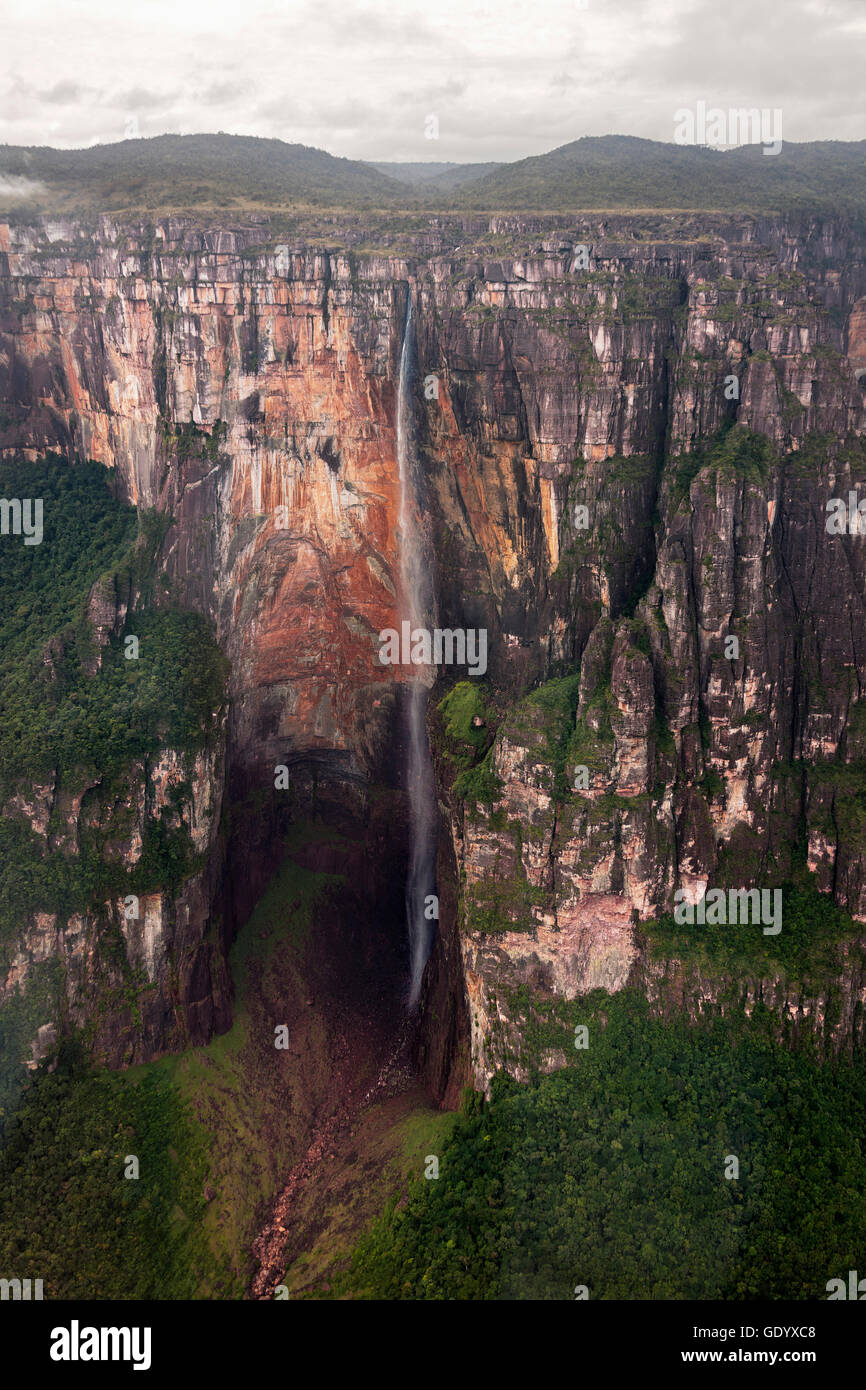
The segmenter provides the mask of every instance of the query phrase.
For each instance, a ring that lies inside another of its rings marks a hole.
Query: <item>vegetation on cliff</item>
[[[656,959],[675,958],[696,964],[713,973],[724,971],[743,979],[755,978],[756,974],[814,982],[817,988],[839,968],[838,948],[842,943],[862,939],[863,929],[826,894],[817,891],[813,882],[796,885],[788,884],[782,891],[781,930],[776,934],[765,934],[761,926],[733,921],[725,924],[679,925],[669,913],[654,921],[641,923],[640,930],[646,936],[652,957]]]
[[[197,867],[192,842],[183,820],[193,756],[218,736],[228,665],[202,616],[168,607],[164,584],[159,607],[154,563],[164,529],[161,517],[137,515],[111,495],[111,476],[101,465],[53,458],[0,463],[0,495],[42,499],[42,543],[28,547],[17,535],[4,536],[0,588],[0,875],[0,967],[8,967],[16,943],[36,912],[53,913],[62,924],[74,912],[102,912],[106,898],[174,888]],[[0,1011],[0,1107],[8,1106],[21,1079],[22,1048],[57,1011],[41,984],[32,1001],[15,992]],[[180,754],[186,779],[171,788],[161,811],[144,815],[140,856],[127,868],[117,850],[131,835],[138,790],[144,795],[148,768],[167,747]],[[129,659],[127,637],[137,638],[137,656]],[[86,792],[90,798],[86,815],[79,810]],[[61,987],[57,971],[51,989]]]
[[[718,479],[741,478],[744,482],[765,487],[776,453],[770,439],[737,423],[723,427],[714,437],[698,443],[691,451],[672,460],[673,472],[671,498],[674,509],[687,499],[692,481],[700,473],[704,473],[708,485]]]
[[[111,497],[105,468],[95,463],[68,464],[56,459],[0,465],[0,489],[4,495],[24,495],[43,499],[44,535],[40,545],[26,546],[16,538],[4,539],[4,562],[0,575],[0,771],[6,795],[21,783],[37,784],[53,773],[65,780],[81,775],[109,778],[128,763],[154,754],[160,745],[191,751],[202,746],[213,731],[224,690],[227,667],[202,616],[135,601],[147,582],[159,529],[153,522],[137,525],[135,511]],[[87,614],[88,600],[96,582],[107,596],[112,627],[97,671],[95,633]],[[133,602],[124,624],[115,621],[115,594]],[[138,656],[128,659],[125,636],[138,638]]]
[[[460,681],[441,699],[436,710],[438,719],[435,731],[440,759],[453,782],[453,796],[470,804],[490,804],[501,796],[502,784],[492,767],[492,738],[498,718],[495,702],[477,681]]]

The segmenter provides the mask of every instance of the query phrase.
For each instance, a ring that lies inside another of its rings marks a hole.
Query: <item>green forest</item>
[[[438,1179],[419,1178],[395,1198],[345,1261],[344,1271],[312,1296],[369,1299],[571,1300],[580,1285],[595,1299],[826,1299],[826,1282],[862,1262],[866,1209],[862,1179],[866,1125],[866,1075],[846,1061],[821,1062],[806,1048],[789,1049],[774,1042],[759,1013],[748,1030],[719,1019],[694,1027],[653,1018],[644,999],[630,990],[614,996],[598,992],[561,1007],[564,1046],[578,1023],[589,1029],[586,1049],[573,1048],[563,1069],[521,1085],[500,1073],[488,1101],[469,1091],[451,1137],[441,1145]],[[203,1227],[209,1167],[202,1136],[169,1076],[158,1065],[135,1073],[91,1075],[68,1049],[56,1073],[38,1076],[9,1124],[0,1164],[0,1265],[7,1269],[40,1268],[53,1296],[190,1297],[207,1276],[210,1257]],[[124,1180],[126,1158],[139,1157],[141,1178]],[[739,1161],[738,1177],[726,1177],[732,1156]]]
[[[417,1179],[404,1202],[394,1202],[356,1249],[349,1269],[328,1292],[333,1296],[372,1299],[572,1299],[579,1285],[594,1299],[825,1299],[827,1280],[858,1264],[866,1237],[866,1197],[862,1182],[866,1123],[866,1076],[846,1062],[821,1064],[806,1051],[781,1048],[755,1018],[749,1036],[721,1019],[696,1029],[651,1018],[645,1000],[631,990],[611,997],[600,991],[564,1007],[571,1022],[588,1027],[588,1047],[573,1051],[565,1068],[522,1085],[500,1073],[487,1104],[471,1092],[452,1136],[442,1148],[438,1179]],[[739,1177],[725,1178],[728,1156],[739,1159]]]
[[[40,1076],[7,1124],[0,1159],[0,1268],[9,1273],[38,1269],[48,1297],[103,1298],[191,1298],[198,1282],[194,1270],[206,1259],[199,1219],[206,1204],[202,1192],[204,1159],[175,1090],[156,1072],[134,1082],[121,1073],[89,1074],[71,1046],[62,1050],[57,1072]],[[132,1156],[138,1159],[138,1176],[128,1161]]]

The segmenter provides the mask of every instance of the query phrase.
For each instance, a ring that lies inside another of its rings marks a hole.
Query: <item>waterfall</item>
[[[425,898],[434,892],[437,831],[437,816],[435,780],[426,730],[426,710],[429,688],[436,676],[431,668],[416,668],[421,678],[408,681],[406,778],[409,801],[410,852],[405,901],[410,963],[409,1008],[416,1007],[424,970],[431,948],[434,925],[425,916]],[[412,391],[414,368],[414,319],[411,290],[408,295],[399,373],[397,412],[397,447],[400,489],[399,533],[402,619],[410,621],[412,628],[429,626],[433,609],[433,586],[417,498],[417,455]]]

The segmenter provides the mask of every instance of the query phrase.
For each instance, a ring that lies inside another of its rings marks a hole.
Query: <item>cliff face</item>
[[[224,753],[221,743],[191,759],[174,749],[164,748],[155,763],[131,764],[126,770],[126,788],[122,793],[98,780],[72,787],[38,786],[6,803],[3,814],[15,820],[22,818],[35,830],[37,854],[60,863],[79,860],[95,842],[101,846],[106,862],[129,874],[140,868],[148,830],[159,823],[188,836],[201,867],[178,885],[104,898],[88,910],[35,910],[23,920],[15,942],[4,942],[4,967],[0,981],[0,1007],[30,999],[30,1035],[20,1040],[30,1045],[21,1058],[31,1067],[52,1051],[62,1030],[80,1029],[95,1057],[112,1066],[145,1060],[156,1053],[202,1042],[230,1022],[230,985],[219,941],[209,927],[219,866],[217,835],[223,790]],[[60,967],[61,988],[47,988],[45,974]]]
[[[375,686],[388,674],[373,661],[377,631],[395,619],[395,495],[392,370],[405,308],[406,276],[397,265],[369,266],[370,280],[353,285],[348,261],[308,251],[245,255],[245,247],[262,232],[200,234],[175,225],[136,234],[107,224],[76,253],[76,227],[55,228],[57,253],[23,233],[8,259],[7,304],[28,306],[4,338],[2,391],[22,420],[7,420],[2,447],[57,448],[94,458],[117,470],[123,494],[140,506],[168,509],[173,522],[164,550],[164,568],[180,598],[213,616],[235,672],[235,751],[264,769],[294,745],[367,761],[358,727],[387,721],[374,713]]]
[[[96,459],[115,470],[122,495],[170,517],[160,561],[176,598],[211,617],[232,667],[225,761],[231,802],[272,794],[276,765],[289,767],[295,804],[367,821],[371,785],[399,785],[401,669],[378,664],[378,632],[399,622],[395,386],[407,292],[417,301],[418,412],[425,516],[436,560],[441,625],[489,630],[489,679],[513,701],[534,682],[581,663],[565,740],[552,751],[545,711],[517,704],[500,723],[489,762],[502,791],[486,804],[449,800],[450,836],[439,856],[451,875],[428,992],[428,1012],[456,1038],[468,1002],[475,1078],[486,1082],[490,1002],[503,980],[531,983],[565,996],[633,979],[640,948],[633,920],[669,908],[677,886],[698,898],[708,882],[782,882],[801,836],[821,887],[859,918],[866,916],[866,864],[856,786],[862,761],[864,540],[826,532],[827,502],[863,485],[866,282],[862,234],[846,223],[698,216],[674,218],[432,218],[403,226],[372,249],[360,218],[281,234],[263,223],[203,230],[179,218],[150,227],[110,222],[0,228],[0,453],[35,456],[48,449]],[[198,976],[219,874],[188,882],[169,916],[192,923],[198,944],[163,930],[162,906],[126,953],[159,975],[181,953]],[[207,995],[201,1027],[220,1026],[226,993],[211,977],[183,1003],[191,1018]],[[222,763],[193,778],[197,802],[218,811]],[[441,1051],[428,1038],[426,1055],[441,1095],[451,1086]],[[176,1044],[170,1027],[144,1025],[144,1053]],[[86,974],[85,931],[67,945],[45,939]]]

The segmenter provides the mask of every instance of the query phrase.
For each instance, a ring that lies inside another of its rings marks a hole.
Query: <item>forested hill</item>
[[[324,151],[282,141],[219,133],[130,140],[83,149],[0,146],[0,210],[32,211],[293,208],[488,210],[565,210],[621,208],[772,210],[866,211],[866,142],[783,143],[780,152],[768,155],[757,143],[726,151],[620,136],[586,137],[540,155],[505,164],[369,163],[336,157]]]
[[[464,185],[455,196],[460,205],[473,208],[546,209],[645,207],[659,208],[785,210],[811,207],[863,210],[866,206],[866,142],[815,142],[797,145],[785,141],[778,154],[765,154],[763,146],[754,144],[726,151],[664,143],[630,137],[610,136],[577,140],[546,154],[500,166],[476,182]]]

